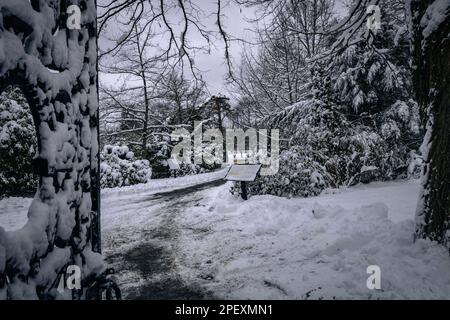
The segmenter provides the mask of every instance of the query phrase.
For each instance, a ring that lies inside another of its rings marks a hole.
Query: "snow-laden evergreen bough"
[[[66,290],[58,292],[56,287],[60,277],[68,265],[78,265],[81,269],[83,280],[94,277],[104,271],[104,265],[100,253],[98,214],[99,203],[98,172],[98,130],[96,7],[95,0],[66,1],[50,0],[0,0],[0,92],[9,86],[20,87],[29,103],[37,133],[38,151],[33,163],[40,177],[39,188],[29,210],[29,220],[23,228],[14,232],[5,232],[0,226],[0,299],[76,298],[85,296],[83,292]],[[77,4],[81,10],[81,29],[68,30],[67,25],[67,6]]]

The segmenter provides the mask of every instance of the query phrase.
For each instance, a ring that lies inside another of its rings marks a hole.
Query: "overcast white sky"
[[[197,52],[194,58],[196,67],[200,69],[203,78],[206,82],[211,94],[228,94],[228,90],[226,86],[225,79],[227,72],[227,67],[224,60],[224,44],[221,39],[217,39],[211,49],[210,53],[201,52]],[[223,6],[222,11],[223,15],[222,22],[224,28],[231,38],[245,39],[247,41],[251,41],[255,38],[254,34],[251,30],[256,26],[250,21],[256,17],[255,9],[239,6],[233,1],[223,1]],[[206,29],[217,31],[216,19],[217,3],[215,0],[192,0],[201,8],[204,13],[201,19]],[[235,65],[239,64],[242,50],[242,42],[238,41],[232,41],[230,51],[233,61]],[[119,84],[121,81],[115,76],[100,74],[100,81],[109,85]],[[190,45],[201,44],[206,44],[202,40],[200,34],[193,32],[189,34],[188,40]],[[182,20],[179,12],[173,12],[170,21],[173,25],[177,25],[181,27]],[[107,48],[108,44],[104,39],[100,39],[100,47]],[[342,4],[337,6],[341,12]],[[116,28],[113,24],[109,28]],[[340,3],[341,1],[335,1]],[[115,31],[110,29],[109,31]]]

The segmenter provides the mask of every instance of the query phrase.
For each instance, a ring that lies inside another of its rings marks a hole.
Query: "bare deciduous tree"
[[[240,70],[235,79],[240,92],[255,103],[250,104],[257,107],[254,113],[264,117],[274,111],[279,110],[298,101],[310,93],[309,87],[311,76],[307,60],[321,53],[327,48],[326,43],[328,36],[322,31],[330,27],[333,20],[333,1],[315,0],[307,0],[303,1],[291,1],[279,2],[275,1],[270,5],[266,2],[262,2],[257,6],[264,9],[264,14],[269,16],[261,20],[261,26],[257,29],[258,49],[256,53],[250,48],[245,48]],[[250,2],[254,4],[258,2]]]

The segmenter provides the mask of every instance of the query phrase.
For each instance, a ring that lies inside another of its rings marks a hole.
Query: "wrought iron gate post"
[[[29,210],[29,219],[23,228],[14,232],[7,232],[0,227],[0,298],[26,299],[71,298],[72,292],[59,293],[54,287],[55,280],[64,272],[69,263],[81,268],[83,278],[91,278],[105,273],[106,268],[101,256],[100,211],[98,75],[97,52],[96,0],[0,0],[0,92],[9,86],[19,86],[28,101],[36,127],[38,146],[35,167],[40,176],[39,188]],[[72,29],[69,21],[72,17],[76,23]]]

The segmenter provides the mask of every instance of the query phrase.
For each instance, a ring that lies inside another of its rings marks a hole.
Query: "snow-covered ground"
[[[422,240],[413,241],[414,226],[413,222],[419,187],[418,181],[374,183],[336,191],[316,197],[287,199],[273,196],[255,196],[246,202],[228,193],[230,184],[210,183],[223,176],[224,171],[192,177],[154,181],[149,184],[105,191],[102,197],[102,223],[104,252],[107,259],[116,269],[120,284],[127,298],[171,298],[286,299],[450,299],[450,259],[445,248],[433,242]],[[0,224],[8,229],[14,226],[12,216],[29,206],[29,199],[0,199]],[[366,285],[368,277],[367,266],[376,265],[381,268],[381,290],[369,290]]]
[[[229,168],[225,168],[214,172],[190,176],[186,176],[174,179],[173,178],[152,180],[145,184],[141,184],[119,188],[112,188],[102,189],[101,193],[103,202],[110,205],[114,198],[121,194],[120,202],[126,201],[126,195],[129,194],[131,199],[136,200],[136,195],[150,194],[162,191],[169,191],[174,189],[186,187],[215,180],[224,177]],[[28,210],[32,202],[32,198],[16,197],[8,197],[6,198],[0,198],[0,226],[7,231],[13,231],[19,229],[26,224]],[[110,221],[106,219],[106,224]]]
[[[446,250],[437,244],[423,240],[413,241],[414,225],[413,221],[418,193],[418,181],[382,183],[360,186],[335,194],[306,199],[287,199],[271,196],[256,196],[245,202],[228,195],[226,185],[206,194],[205,206],[188,209],[179,219],[183,221],[183,251],[186,264],[186,272],[208,274],[208,280],[200,281],[201,285],[222,298],[247,299],[379,299],[450,299],[450,259]],[[381,268],[381,290],[369,290],[365,284],[368,278],[367,267],[375,264]],[[208,230],[200,237],[191,232],[193,228]]]

